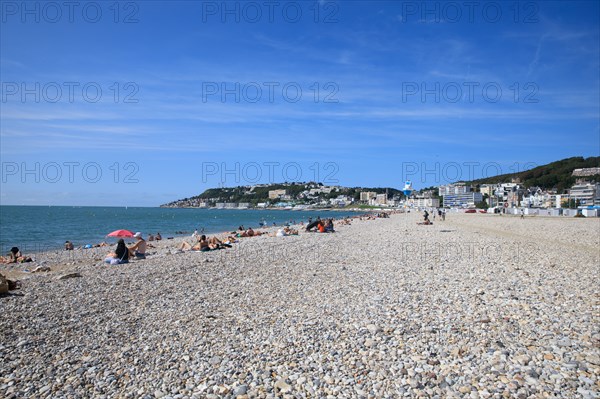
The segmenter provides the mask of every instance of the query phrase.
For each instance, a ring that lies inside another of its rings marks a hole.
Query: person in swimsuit
[[[145,255],[147,247],[146,241],[143,238],[141,232],[137,232],[134,236],[137,240],[137,242],[133,245],[128,248],[129,250],[129,254],[131,257],[135,257],[137,259],[145,259],[146,257]]]

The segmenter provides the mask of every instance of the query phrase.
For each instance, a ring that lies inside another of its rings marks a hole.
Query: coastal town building
[[[280,190],[269,190],[268,195],[269,199],[279,199],[287,195],[287,190],[283,189],[278,189]]]
[[[574,169],[572,173],[572,176],[582,177],[589,176],[600,175],[600,167],[595,167],[593,168],[586,168]]]
[[[378,205],[386,205],[387,203],[387,195],[385,194],[377,194],[375,198],[375,204]]]
[[[467,185],[464,183],[455,183],[457,184],[452,184],[439,186],[439,195],[442,196],[451,195],[466,194],[473,191],[472,186]]]
[[[360,201],[367,202],[370,200],[375,198],[377,194],[376,192],[360,192]]]
[[[494,196],[496,200],[498,205],[504,204],[509,207],[515,207],[519,206],[520,199],[522,199],[524,195],[526,190],[519,183],[515,182],[509,183],[501,183],[497,185],[494,191]]]
[[[556,207],[556,194],[553,192],[544,190],[538,187],[533,187],[526,190],[525,191],[520,202],[520,207],[530,208],[534,207],[539,208],[552,208]],[[559,205],[560,203],[560,197],[559,199]]]
[[[584,205],[600,205],[600,183],[578,182],[569,190],[569,198],[572,200],[576,200],[579,204]]]
[[[494,195],[495,188],[496,190],[497,185],[493,184],[482,184],[480,187],[480,191],[483,196],[488,195],[486,196],[490,197]]]
[[[475,192],[472,186],[461,183],[451,184],[439,187],[439,193],[443,198],[443,207],[471,207],[478,203],[483,201],[483,195],[479,192]]]
[[[438,198],[426,197],[422,196],[418,196],[412,199],[411,199],[413,206],[413,207],[420,208],[436,208],[440,206],[440,203]]]
[[[426,190],[412,196],[406,201],[408,205],[417,208],[436,208],[440,206],[439,198],[435,198],[434,195],[435,193],[431,190]]]
[[[339,195],[338,197],[330,199],[329,201],[332,206],[339,207],[343,207],[352,203],[353,201],[351,197],[344,195]]]

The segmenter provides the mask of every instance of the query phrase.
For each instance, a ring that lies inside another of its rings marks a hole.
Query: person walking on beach
[[[520,218],[523,219],[524,219],[524,209],[521,209],[520,212]]]
[[[428,214],[427,210],[424,210],[424,215],[423,213],[424,218],[424,222],[428,223],[429,222],[428,215],[429,217],[429,212]]]
[[[441,214],[442,218],[442,221],[445,221],[446,214],[446,210],[444,209],[443,209]]]

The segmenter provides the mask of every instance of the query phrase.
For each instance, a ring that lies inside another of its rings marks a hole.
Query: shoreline
[[[366,212],[345,212],[341,213],[328,211],[288,212],[256,212],[252,210],[241,210],[237,212],[224,212],[220,210],[194,210],[159,208],[119,208],[107,209],[99,207],[90,207],[86,209],[72,209],[68,207],[55,208],[51,211],[42,206],[32,210],[17,206],[21,209],[4,210],[2,214],[3,220],[13,218],[19,222],[13,227],[8,223],[2,223],[0,252],[4,255],[13,247],[18,247],[24,255],[63,250],[65,241],[69,240],[77,247],[83,247],[87,245],[95,245],[106,242],[112,245],[117,242],[104,234],[117,229],[125,228],[133,232],[140,231],[146,237],[160,231],[164,237],[179,237],[192,234],[195,229],[210,234],[219,233],[223,230],[235,230],[241,224],[250,227],[258,228],[261,221],[266,220],[271,226],[274,221],[280,226],[287,223],[305,221],[310,217],[338,217],[361,214]]]
[[[51,272],[57,270],[63,271],[82,266],[99,266],[107,254],[113,251],[116,245],[116,238],[112,238],[115,242],[106,246],[94,246],[87,248],[80,246],[68,251],[59,248],[25,253],[33,258],[33,262],[21,263],[0,264],[0,273],[10,278],[22,278],[38,274],[31,273],[39,266],[52,268]],[[146,241],[149,245],[147,253],[150,257],[154,255],[163,256],[169,253],[174,253],[184,240],[192,245],[193,241],[190,233],[166,237],[157,241]],[[283,228],[284,225],[259,227],[253,230],[260,232],[262,236],[238,238],[239,242],[257,238],[276,233],[278,229]],[[223,239],[237,231],[235,229],[230,231],[210,232],[200,232],[208,237],[216,237]],[[295,224],[288,227],[298,230],[300,234],[315,234],[304,232],[306,224]],[[350,216],[350,221],[370,216],[365,214]],[[134,238],[124,238],[127,247],[135,243]],[[333,219],[336,224],[347,218]],[[144,260],[133,262],[143,262]]]

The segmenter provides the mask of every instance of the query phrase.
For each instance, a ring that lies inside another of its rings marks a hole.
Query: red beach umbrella
[[[133,237],[134,235],[134,233],[128,230],[122,229],[111,232],[106,236],[109,237]]]

